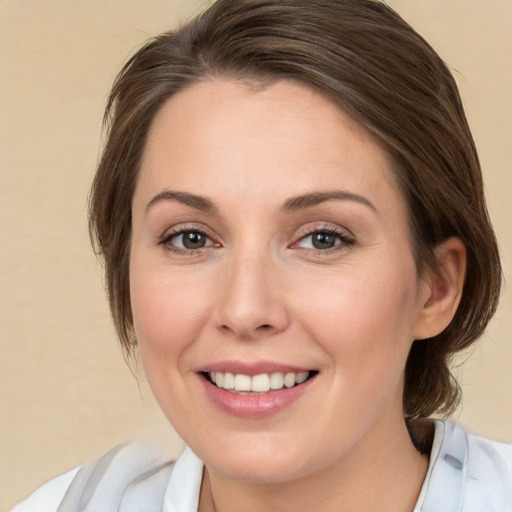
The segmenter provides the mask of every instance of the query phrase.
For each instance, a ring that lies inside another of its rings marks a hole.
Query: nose
[[[286,295],[284,289],[280,286],[279,271],[276,263],[272,263],[271,257],[261,255],[253,254],[235,255],[226,265],[226,269],[219,277],[222,281],[219,287],[222,291],[216,306],[215,321],[219,329],[242,340],[247,340],[271,336],[285,330],[289,323],[289,313],[286,303]]]

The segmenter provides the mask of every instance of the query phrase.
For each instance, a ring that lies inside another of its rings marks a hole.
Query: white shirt
[[[512,445],[495,442],[467,432],[457,423],[435,421],[435,435],[431,452],[429,466],[418,500],[413,512],[512,512]],[[161,512],[197,512],[203,469],[203,463],[188,447],[177,461],[167,484]],[[44,485],[26,500],[18,504],[11,512],[56,512],[61,501],[80,468],[76,468]]]

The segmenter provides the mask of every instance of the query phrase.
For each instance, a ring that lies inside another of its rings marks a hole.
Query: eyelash
[[[307,229],[299,235],[298,240],[291,245],[292,248],[301,242],[316,234],[322,234],[334,236],[340,241],[332,247],[323,249],[313,248],[307,248],[307,250],[312,251],[319,255],[323,255],[346,249],[355,243],[355,239],[351,236],[347,235],[347,233],[331,226],[314,226],[314,227]]]
[[[177,229],[162,236],[157,244],[164,246],[164,248],[177,254],[192,255],[199,253],[205,248],[216,247],[220,247],[219,243],[214,241],[213,237],[208,234],[203,230],[191,226]],[[301,249],[300,247],[296,247],[299,243],[316,234],[322,234],[334,236],[340,241],[332,247],[322,249],[314,248],[301,248],[306,250],[313,251],[317,254],[323,255],[342,250],[347,248],[355,243],[355,239],[344,232],[331,226],[315,226],[306,230],[299,235],[297,241],[293,242],[290,247],[296,249]],[[190,249],[177,247],[171,243],[171,240],[187,233],[194,233],[205,237],[211,243],[202,247],[195,249]]]
[[[211,247],[220,246],[220,244],[214,241],[212,236],[211,236],[203,230],[192,226],[175,229],[177,230],[164,234],[158,242],[158,244],[163,246],[165,249],[180,255],[194,255],[201,252],[203,249]],[[211,244],[195,249],[180,248],[171,243],[171,240],[187,233],[191,233],[200,235],[205,237]]]

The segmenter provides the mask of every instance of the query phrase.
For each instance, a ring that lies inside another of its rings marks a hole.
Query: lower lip
[[[244,395],[233,393],[217,387],[209,382],[203,375],[199,375],[202,384],[209,399],[219,408],[224,412],[236,417],[256,419],[268,417],[284,409],[300,399],[309,387],[314,378],[312,378],[299,385],[289,388],[285,388],[264,394],[250,395]]]

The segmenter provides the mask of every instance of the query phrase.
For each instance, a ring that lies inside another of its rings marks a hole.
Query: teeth
[[[309,372],[305,371],[307,372],[302,372],[297,374],[295,379],[297,384],[304,383],[302,382],[306,381],[309,375]]]
[[[268,374],[255,375],[257,376],[252,377],[251,382],[251,391],[262,392],[268,392],[270,389],[270,378]]]
[[[289,388],[302,383],[308,379],[310,372],[306,371],[305,372],[295,373],[291,372],[287,373],[276,372],[271,374],[260,374],[252,377],[248,375],[217,372],[210,372],[209,375],[212,381],[217,387],[229,390],[233,390],[239,392],[257,392],[264,393],[270,390],[278,390],[285,387]]]
[[[284,385],[288,388],[293,387],[295,383],[295,373],[287,373],[284,378]]]
[[[241,374],[236,374],[234,380],[234,389],[237,391],[251,391],[251,382],[252,380],[250,376]]]
[[[235,385],[235,379],[233,374],[231,373],[225,373],[222,387],[227,390],[234,389]]]
[[[284,384],[284,377],[283,373],[272,373],[270,377],[270,388],[274,390],[280,389],[283,388]]]

